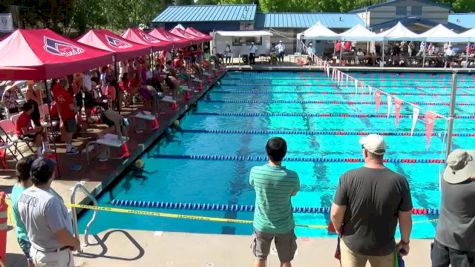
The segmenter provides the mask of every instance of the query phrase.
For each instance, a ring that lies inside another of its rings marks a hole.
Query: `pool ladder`
[[[77,182],[73,188],[70,201],[71,204],[76,204],[75,201],[75,197],[78,190],[81,190],[92,202],[94,206],[98,206],[97,200],[86,188],[83,184]],[[72,216],[73,228],[74,233],[75,237],[79,238],[78,222],[77,215],[77,210],[75,207],[71,207]],[[89,230],[94,221],[95,221],[97,212],[95,209],[92,216],[90,220],[87,224],[84,233],[84,240],[86,245],[90,245],[88,238],[89,234]],[[79,253],[81,253],[83,248],[79,248]]]

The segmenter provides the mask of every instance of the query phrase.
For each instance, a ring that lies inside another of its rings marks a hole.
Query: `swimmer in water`
[[[145,170],[145,164],[143,160],[142,159],[137,159],[132,167],[132,176],[136,178],[139,178],[144,180],[148,178],[147,177],[145,174],[153,174],[157,172],[156,170],[154,171],[149,171]]]

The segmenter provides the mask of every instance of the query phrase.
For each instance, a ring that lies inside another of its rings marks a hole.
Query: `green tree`
[[[195,2],[192,0],[175,0],[174,3],[175,1],[175,5],[191,5]]]
[[[197,5],[215,5],[219,3],[219,1],[217,0],[198,0],[194,3]]]

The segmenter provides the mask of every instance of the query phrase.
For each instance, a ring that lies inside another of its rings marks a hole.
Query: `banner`
[[[376,112],[380,111],[379,110],[381,101],[381,91],[377,90],[375,92],[375,96]]]
[[[400,112],[402,106],[402,102],[403,103],[401,99],[395,97],[394,101],[395,103],[395,115],[396,121],[395,119],[396,125],[396,129],[399,126]]]
[[[391,110],[392,101],[392,97],[389,95],[387,95],[387,118],[391,117],[390,116]]]
[[[412,125],[411,128],[411,136],[413,135],[416,123],[418,119],[419,113],[419,108],[418,108],[414,106],[413,109]]]
[[[430,146],[431,137],[432,135],[435,122],[435,120],[437,117],[438,116],[434,113],[430,111],[427,111],[425,115],[426,130],[425,134],[426,138],[426,148],[429,148]]]

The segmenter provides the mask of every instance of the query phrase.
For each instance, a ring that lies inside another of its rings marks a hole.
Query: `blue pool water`
[[[375,111],[374,96],[360,94],[354,95],[354,87],[337,87],[335,83],[321,73],[301,72],[229,72],[198,104],[197,110],[187,113],[180,123],[185,133],[175,133],[161,140],[143,157],[147,171],[151,173],[146,180],[135,179],[129,173],[113,188],[99,199],[100,205],[109,206],[112,199],[169,202],[254,205],[254,191],[248,183],[249,170],[264,161],[234,161],[161,158],[165,155],[206,155],[229,156],[265,156],[264,147],[267,139],[274,135],[263,132],[251,134],[247,131],[279,130],[288,132],[279,135],[288,141],[288,158],[362,158],[357,135],[332,135],[327,132],[335,131],[358,132],[410,132],[411,118],[401,118],[399,128],[395,126],[394,118],[377,118],[282,116],[272,116],[277,113],[320,114],[328,113],[363,114],[386,114],[387,108],[384,95],[379,113]],[[449,114],[450,74],[427,74],[351,73],[357,78],[398,96],[405,101],[417,101],[423,109],[428,108],[443,115]],[[221,223],[152,217],[106,212],[100,212],[90,232],[98,232],[113,228],[209,233],[248,234],[252,233],[252,226],[248,224]],[[299,173],[302,189],[292,201],[294,207],[330,207],[340,175],[349,169],[359,167],[362,163],[320,162],[295,161],[284,164]],[[438,208],[440,201],[438,185],[443,164],[417,163],[387,163],[388,167],[406,176],[411,186],[413,202],[416,208]],[[430,148],[426,147],[424,136],[387,136],[386,141],[389,147],[386,158],[393,159],[413,158],[418,159],[443,159],[445,152],[444,134],[446,130],[445,120],[437,119],[433,130],[441,135],[432,137]],[[475,92],[473,86],[474,76],[461,74],[459,80],[457,115],[475,115],[474,100]],[[195,211],[137,208],[133,209],[227,218],[252,219],[252,212]],[[427,215],[416,215],[413,238],[433,238],[436,217]],[[328,225],[328,214],[295,213],[295,219],[297,224]],[[457,119],[455,123],[455,133],[474,133],[475,119]],[[314,236],[323,237],[329,235],[326,229],[313,229],[296,227],[297,236]],[[475,137],[454,137],[454,148],[475,146]],[[424,133],[425,127],[422,120],[418,120],[415,133]],[[91,214],[87,212],[79,219],[82,230]],[[411,115],[413,109],[404,104],[400,114]],[[234,133],[210,133],[203,130],[234,130]],[[261,116],[236,116],[236,113],[256,113]],[[321,131],[321,134],[308,135],[307,131]],[[324,104],[320,101],[329,101],[334,103]]]

